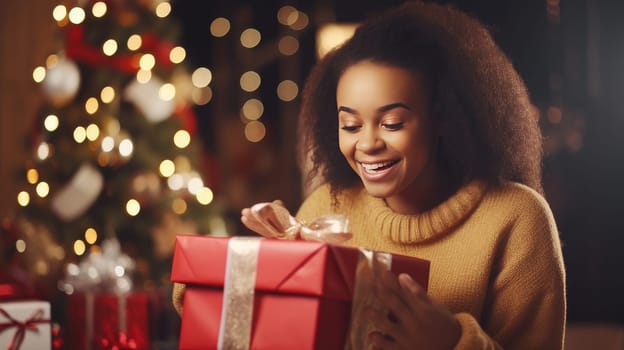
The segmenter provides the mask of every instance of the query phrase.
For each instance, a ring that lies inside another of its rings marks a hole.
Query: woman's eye
[[[348,132],[353,132],[358,131],[356,130],[360,127],[358,126],[342,126],[341,129]]]
[[[384,129],[390,130],[392,131],[401,129],[404,125],[404,122],[399,122],[397,123],[383,123],[381,124]]]

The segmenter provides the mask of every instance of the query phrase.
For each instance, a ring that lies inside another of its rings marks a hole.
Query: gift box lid
[[[349,301],[353,294],[356,266],[361,252],[356,248],[333,245],[317,241],[299,241],[256,238],[261,240],[258,257],[256,272],[255,290],[260,291],[290,294],[301,294],[315,296],[322,296]],[[176,240],[171,277],[172,281],[189,285],[222,288],[224,281],[229,237],[219,237],[184,235],[178,235]],[[426,289],[428,281],[429,261],[397,255],[393,255],[391,269],[395,273],[408,273]]]

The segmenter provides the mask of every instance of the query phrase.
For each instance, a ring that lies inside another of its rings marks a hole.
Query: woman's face
[[[363,61],[350,66],[340,77],[337,88],[337,102],[340,150],[354,171],[358,174],[366,189],[372,196],[385,199],[389,206],[394,210],[401,213],[415,213],[423,210],[430,203],[422,203],[431,197],[435,187],[436,178],[435,162],[432,158],[434,137],[429,112],[430,108],[430,93],[423,77],[403,68],[367,61]]]

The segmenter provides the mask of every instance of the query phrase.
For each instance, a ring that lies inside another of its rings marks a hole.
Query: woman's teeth
[[[393,165],[399,161],[387,161],[389,162],[373,163],[360,163],[363,168],[367,171],[378,171],[383,170]]]

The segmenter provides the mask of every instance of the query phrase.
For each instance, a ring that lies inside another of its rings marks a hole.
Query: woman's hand
[[[255,232],[265,237],[273,237],[273,234],[258,221],[253,215],[250,208],[244,208],[241,212],[241,221],[246,227]],[[280,200],[275,200],[271,203],[284,207],[285,207],[284,203]]]
[[[458,322],[446,307],[430,299],[427,295],[425,290],[421,287],[407,274],[401,274],[398,278],[392,273],[383,267],[373,267],[378,277],[375,288],[378,300],[383,310],[368,308],[366,312],[373,330],[368,335],[366,341],[368,349],[382,349],[386,350],[401,349],[453,349],[461,335],[461,328]]]

